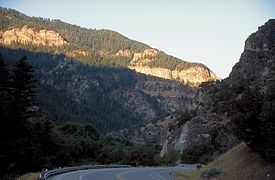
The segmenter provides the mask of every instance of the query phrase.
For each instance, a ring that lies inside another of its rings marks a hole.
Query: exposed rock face
[[[248,39],[246,40],[245,45],[245,50],[260,51],[265,51],[274,50],[275,46],[275,35],[274,31],[275,27],[275,19],[270,19],[269,21],[264,24],[264,25],[259,27],[257,32],[250,35]]]
[[[150,64],[158,59],[157,55],[161,52],[155,49],[146,49],[142,52],[136,53],[134,53],[133,58],[128,67],[133,70],[137,72],[162,78],[166,79],[177,80],[182,82],[189,83],[188,82],[195,86],[196,86],[203,82],[216,80],[218,78],[217,77],[212,71],[205,67],[199,66],[191,66],[187,69],[183,69],[179,68],[181,67],[183,63],[178,63],[178,64],[175,69],[171,69],[160,67],[152,67]]]
[[[68,42],[63,39],[58,33],[52,30],[50,30],[44,29],[39,31],[35,31],[35,30],[26,26],[24,26],[20,29],[21,28],[16,28],[4,31],[0,31],[0,43],[2,44],[9,45],[12,43],[32,44],[36,45],[51,46],[62,46],[68,44]]]
[[[75,50],[73,51],[67,52],[66,55],[73,58],[78,57],[87,57],[89,53],[87,51],[79,50]]]
[[[159,144],[163,146],[163,151],[162,149],[161,155],[165,155],[164,154],[168,149],[167,140],[169,137],[170,132],[169,129],[170,125],[176,122],[178,117],[177,115],[170,114],[165,117],[159,119],[153,122],[148,123],[147,125],[140,128],[130,129],[124,129],[118,132],[114,132],[110,135],[117,138],[130,140],[132,142],[136,144],[143,144],[146,142],[153,142]]]
[[[217,144],[219,147],[219,151],[224,152],[234,146],[238,141],[234,136],[232,132],[227,129],[227,125],[228,121],[224,116],[214,113],[204,114],[198,115],[185,123],[179,128],[172,131],[166,140],[167,147],[163,147],[162,151],[166,152],[165,150],[173,149],[182,150],[193,144],[199,144],[210,140],[213,144]],[[223,137],[217,135],[218,133],[222,134],[223,133],[227,134]],[[218,139],[221,138],[222,140]]]
[[[148,64],[150,62],[155,60],[151,58],[154,57],[159,53],[157,50],[153,49],[145,49],[143,52],[135,53],[132,61],[131,62],[132,65],[138,65],[143,66]],[[150,58],[152,59],[147,59]]]
[[[114,55],[117,56],[126,57],[131,58],[133,56],[133,52],[129,50],[120,50]]]
[[[133,137],[133,142],[145,142],[146,140],[145,136],[146,132],[159,132],[149,135],[156,138],[165,138],[157,140],[162,146],[162,155],[169,150],[174,149],[183,150],[193,144],[198,144],[208,142],[215,148],[210,156],[215,157],[231,148],[238,143],[238,139],[233,135],[230,114],[227,114],[227,111],[219,110],[219,104],[224,103],[223,105],[230,104],[225,98],[224,102],[214,102],[219,98],[215,97],[226,93],[222,91],[234,91],[229,98],[231,99],[237,99],[241,93],[233,89],[236,87],[243,88],[243,82],[248,83],[250,86],[264,91],[267,85],[268,79],[275,75],[271,73],[271,69],[275,70],[275,20],[269,20],[265,25],[261,26],[257,32],[252,34],[246,41],[244,51],[239,61],[233,68],[229,77],[221,82],[212,84],[205,84],[198,92],[197,97],[194,101],[192,108],[196,110],[195,115],[185,122],[180,119],[171,119],[166,121],[168,125],[161,127],[151,125],[152,123],[144,127],[145,131],[139,131]]]
[[[259,28],[257,32],[250,35],[246,41],[244,51],[241,56],[240,60],[232,69],[232,71],[229,77],[221,82],[213,86],[205,87],[199,90],[194,108],[198,110],[196,116],[179,128],[181,131],[181,136],[177,135],[178,128],[176,129],[172,140],[167,139],[167,147],[163,147],[164,151],[165,149],[178,148],[183,149],[194,143],[209,141],[216,146],[216,150],[213,155],[218,155],[223,152],[224,152],[236,144],[238,140],[233,134],[230,123],[231,121],[229,114],[214,108],[219,108],[219,103],[214,106],[215,102],[215,94],[219,93],[223,94],[223,92],[218,92],[225,89],[229,90],[235,87],[239,87],[243,88],[244,83],[248,83],[250,86],[264,91],[269,78],[274,77],[271,73],[271,69],[275,69],[275,20],[270,20]],[[239,94],[235,94],[235,96],[231,96],[230,99],[234,99],[238,98]],[[231,90],[236,93],[237,91]]]
[[[185,70],[180,70],[174,69],[176,70],[171,70],[164,68],[144,66],[129,66],[129,68],[134,70],[137,72],[162,78],[167,79],[171,79],[182,81],[187,83],[189,82],[196,86],[202,83],[203,82],[209,81],[213,81],[217,79],[217,76],[211,71],[207,69],[200,67],[192,67]]]
[[[232,69],[232,71],[227,81],[232,84],[235,82],[236,83],[243,81],[249,82],[251,86],[254,86],[263,90],[265,89],[266,84],[266,80],[270,78],[271,74],[271,68],[274,68],[275,64],[275,19],[271,19],[262,26],[258,28],[258,31],[249,36],[245,43],[244,51],[241,56],[240,60]]]

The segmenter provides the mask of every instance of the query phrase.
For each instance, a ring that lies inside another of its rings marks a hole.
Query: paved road
[[[80,171],[63,174],[52,178],[52,180],[169,180],[173,179],[169,176],[169,173],[171,173],[172,169],[171,167],[156,168],[148,167],[142,168],[144,167],[139,167],[137,168],[120,168],[100,169],[96,169]],[[173,172],[178,171],[187,170],[195,168],[195,166],[193,165],[186,165],[183,167],[175,167],[173,168]]]

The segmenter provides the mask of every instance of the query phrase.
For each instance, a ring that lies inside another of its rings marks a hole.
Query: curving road
[[[195,165],[186,165],[183,167],[158,167],[152,168],[154,167],[148,167],[126,168],[118,168],[96,169],[86,170],[80,171],[67,173],[57,176],[53,177],[52,180],[169,180],[173,179],[168,175],[172,172],[192,169],[196,168],[195,167]]]

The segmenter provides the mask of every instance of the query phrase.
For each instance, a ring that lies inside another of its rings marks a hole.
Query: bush
[[[201,143],[199,144],[195,144],[188,147],[184,150],[183,150],[181,158],[184,163],[206,163],[210,161],[211,159],[211,155],[213,151],[211,145],[207,143]]]
[[[214,168],[210,168],[202,173],[201,176],[202,177],[204,177],[209,178],[218,176],[224,173],[223,172],[221,169],[216,168],[212,167]]]

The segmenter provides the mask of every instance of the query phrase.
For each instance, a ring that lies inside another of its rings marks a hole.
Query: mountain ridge
[[[18,35],[25,36],[21,38],[22,40],[31,35],[25,34],[32,31],[37,32],[50,30],[61,36],[61,38],[65,40],[63,43],[59,41],[58,45],[62,45],[63,49],[59,48],[54,53],[62,53],[73,57],[83,62],[87,63],[98,64],[90,61],[95,55],[107,60],[109,65],[115,64],[117,66],[121,66],[129,68],[141,73],[147,74],[162,78],[176,80],[191,85],[197,86],[202,82],[216,80],[217,76],[207,67],[200,63],[193,63],[181,60],[156,49],[150,47],[150,46],[128,38],[115,31],[103,29],[99,30],[83,28],[63,22],[59,20],[52,20],[40,18],[30,17],[11,9],[1,8],[0,11],[0,17],[2,24],[0,27],[0,39],[3,38],[2,42],[10,42],[8,43],[1,43],[6,45],[12,42],[22,43],[22,42],[18,36]],[[15,37],[9,36],[4,36],[6,31],[12,31]],[[27,26],[29,31],[22,32],[18,32],[18,29],[26,29]],[[147,51],[156,51],[157,53],[152,56],[152,54],[148,54]],[[123,52],[128,52],[127,56],[124,56]],[[138,55],[140,55],[138,61],[137,60]],[[39,43],[43,45],[47,43]]]

